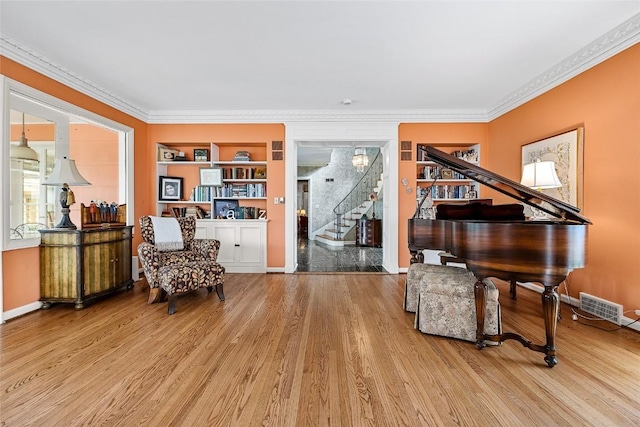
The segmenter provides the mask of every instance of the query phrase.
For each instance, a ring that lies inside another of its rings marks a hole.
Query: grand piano
[[[544,360],[550,368],[557,364],[556,347],[556,330],[559,307],[559,297],[556,290],[559,285],[573,269],[584,267],[586,260],[587,226],[592,222],[578,213],[580,209],[487,170],[454,157],[431,146],[426,146],[428,159],[502,193],[520,202],[545,212],[553,219],[543,220],[527,220],[517,214],[517,205],[473,206],[451,210],[444,218],[428,219],[418,218],[423,198],[408,224],[408,235],[409,249],[412,255],[411,262],[423,262],[422,250],[426,249],[446,251],[465,260],[468,269],[473,272],[478,280],[474,288],[477,321],[476,342],[477,349],[483,349],[485,341],[498,342],[513,339],[530,349],[545,354]],[[485,299],[485,290],[482,280],[488,277],[494,277],[508,281],[533,282],[543,284],[542,303],[546,337],[545,345],[534,344],[519,334],[508,332],[497,335],[484,335]]]

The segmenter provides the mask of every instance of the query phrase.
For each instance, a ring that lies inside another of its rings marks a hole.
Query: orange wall
[[[640,198],[636,197],[640,181],[640,43],[489,123],[489,138],[488,150],[489,157],[486,166],[491,170],[516,180],[520,173],[521,145],[526,144],[580,126],[584,126],[584,204],[582,213],[594,223],[589,228],[587,254],[587,266],[570,274],[568,282],[572,296],[577,297],[580,290],[623,305],[625,310],[640,309],[640,287],[637,270],[637,258],[640,251]]]
[[[151,124],[148,128],[148,145],[149,149],[146,155],[150,163],[155,164],[157,154],[155,148],[155,143],[176,143],[180,142],[195,143],[208,143],[213,142],[222,147],[220,157],[224,160],[231,160],[236,151],[243,149],[250,151],[255,148],[245,143],[263,143],[267,145],[266,153],[268,182],[267,187],[267,201],[249,204],[259,206],[263,204],[267,211],[268,223],[267,230],[267,244],[269,249],[267,253],[267,266],[271,268],[284,268],[285,260],[284,234],[285,230],[284,217],[285,219],[284,204],[273,205],[273,197],[284,197],[285,189],[285,172],[284,161],[273,161],[271,154],[271,141],[283,141],[284,146],[285,129],[283,124]],[[156,192],[155,166],[148,172],[145,191],[139,196],[145,198],[145,205],[152,204],[154,208],[151,212],[155,212],[155,199]],[[185,191],[190,191],[191,186],[185,185]],[[186,156],[190,156],[194,153],[185,151]]]
[[[80,227],[80,211],[81,203],[88,207],[92,200],[102,200],[108,203],[119,202],[118,191],[119,159],[118,134],[113,131],[92,125],[82,124],[71,124],[69,129],[70,147],[70,158],[74,160],[78,169],[86,180],[90,182],[92,186],[71,186],[75,196],[76,203],[70,207],[70,217],[73,223]]]
[[[134,129],[135,185],[135,194],[138,195],[147,190],[146,183],[153,172],[149,165],[147,141],[147,124],[126,114],[38,73],[7,58],[0,56],[0,74],[38,90],[94,113]],[[39,299],[39,270],[32,267],[39,264],[39,248],[30,248],[2,252],[3,262],[3,285],[4,311],[9,310],[29,304]],[[135,211],[136,217],[149,213],[156,207],[136,198]],[[134,249],[140,241],[138,232],[134,239]]]
[[[397,182],[398,200],[398,239],[399,244],[398,263],[400,268],[408,268],[410,261],[410,254],[407,248],[408,237],[407,228],[407,220],[413,216],[416,208],[416,180],[417,176],[416,159],[416,144],[430,144],[435,146],[445,144],[450,147],[459,144],[480,144],[480,160],[483,167],[486,163],[486,155],[487,133],[488,127],[486,123],[429,123],[425,124],[399,124],[399,141],[411,141],[412,161],[399,161],[398,175],[400,182],[404,177],[408,180],[412,189],[411,193],[407,193],[401,183]],[[480,189],[482,197],[484,197],[484,189]],[[401,143],[398,148],[400,151]]]

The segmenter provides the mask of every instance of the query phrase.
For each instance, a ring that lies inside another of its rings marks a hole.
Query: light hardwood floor
[[[346,426],[445,425],[634,426],[640,424],[640,333],[628,330],[605,332],[572,321],[566,306],[558,330],[559,365],[548,369],[541,354],[528,350],[515,341],[478,351],[472,343],[421,334],[413,328],[413,315],[402,311],[404,275],[372,274],[258,274],[252,275],[228,274],[225,285],[226,302],[204,290],[179,298],[175,316],[166,315],[167,303],[146,305],[147,291],[139,287],[76,311],[63,305],[25,315],[0,326],[0,418],[2,426],[258,426]],[[510,300],[506,284],[500,284],[504,330],[520,332],[537,343],[544,337],[539,293],[519,288],[517,302]]]

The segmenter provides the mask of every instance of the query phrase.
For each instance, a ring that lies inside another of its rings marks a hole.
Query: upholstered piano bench
[[[476,314],[474,288],[477,279],[472,276],[459,274],[448,278],[436,277],[422,283],[419,290],[416,315],[414,327],[422,332],[429,334],[449,337],[474,342],[476,341]],[[483,279],[486,289],[485,334],[501,334],[501,319],[500,306],[498,300],[499,291],[490,279]]]
[[[408,269],[405,284],[405,295],[403,307],[407,312],[417,312],[419,291],[423,282],[428,283],[435,280],[436,282],[449,281],[455,284],[457,275],[465,275],[470,277],[474,277],[473,273],[465,269],[460,267],[441,265],[418,263],[412,263]]]
[[[210,261],[196,261],[179,264],[174,264],[160,267],[158,275],[159,277],[160,287],[168,294],[168,315],[174,314],[176,310],[177,296],[201,288],[206,288],[210,294],[215,286],[218,297],[221,301],[225,300],[223,288],[225,268],[216,262]]]

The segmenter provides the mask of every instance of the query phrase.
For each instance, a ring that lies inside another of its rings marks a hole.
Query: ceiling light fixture
[[[12,145],[10,151],[10,158],[18,160],[23,160],[39,162],[39,160],[37,152],[28,146],[28,141],[25,135],[25,115],[26,114],[22,113],[22,132],[20,140],[18,145]]]
[[[352,164],[356,168],[358,172],[364,172],[365,167],[369,165],[369,159],[366,153],[366,148],[356,148],[355,153],[352,159]]]

